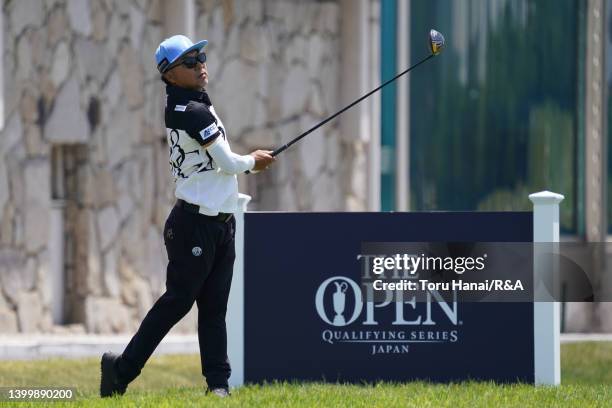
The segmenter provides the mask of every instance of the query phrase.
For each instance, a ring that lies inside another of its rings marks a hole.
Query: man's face
[[[206,63],[200,63],[198,60],[194,68],[189,68],[183,64],[179,63],[164,74],[167,80],[176,86],[199,91],[204,89],[208,83],[208,75]],[[195,50],[181,57],[181,61],[185,57],[195,57],[199,53]]]

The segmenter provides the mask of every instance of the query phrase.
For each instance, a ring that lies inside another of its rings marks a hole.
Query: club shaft
[[[435,56],[435,54],[431,54],[420,61],[416,63],[394,77],[386,81],[376,88],[356,100],[311,128],[277,149],[273,151],[272,156],[276,156],[306,136],[325,124],[344,112],[365,99],[385,86],[396,80],[403,75]]]

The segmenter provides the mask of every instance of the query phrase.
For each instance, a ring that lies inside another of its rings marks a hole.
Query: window
[[[426,40],[430,28],[434,28],[446,35],[447,47],[441,56],[411,74],[410,101],[410,200],[412,210],[531,210],[528,193],[546,189],[564,194],[566,198],[561,208],[561,229],[565,232],[576,232],[578,112],[580,108],[578,101],[578,46],[582,1],[477,0],[466,2],[446,0],[434,0],[426,2],[411,2],[410,19],[411,64],[427,55]]]
[[[54,323],[58,324],[83,323],[84,304],[85,300],[84,290],[87,286],[86,258],[87,254],[87,220],[82,201],[85,178],[84,170],[87,162],[87,149],[85,145],[76,144],[52,146],[51,158],[52,166],[52,190],[53,210],[50,214],[53,218],[51,234],[54,238],[50,249],[52,289],[52,308]]]

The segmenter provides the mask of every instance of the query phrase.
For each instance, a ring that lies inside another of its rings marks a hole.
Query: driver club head
[[[429,46],[431,51],[433,55],[438,55],[442,50],[444,48],[445,42],[444,36],[439,32],[431,28],[429,35]]]

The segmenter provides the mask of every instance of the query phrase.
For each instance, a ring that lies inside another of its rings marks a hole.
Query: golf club
[[[282,146],[273,151],[271,155],[276,156],[306,136],[325,124],[344,112],[373,94],[384,87],[412,70],[440,53],[444,47],[445,43],[444,36],[439,32],[431,28],[429,35],[428,42],[431,54],[421,60],[400,73],[351,103],[337,112],[317,124]]]

